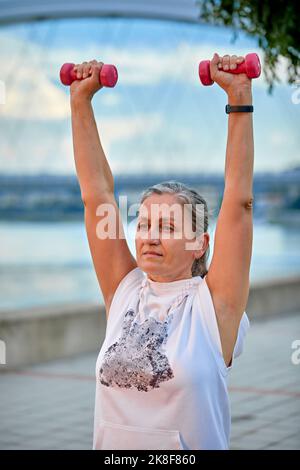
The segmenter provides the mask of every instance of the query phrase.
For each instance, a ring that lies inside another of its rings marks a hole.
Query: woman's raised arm
[[[113,193],[114,189],[114,183],[112,173],[101,144],[93,111],[91,100],[96,91],[100,90],[102,87],[99,81],[99,73],[102,64],[95,61],[90,61],[77,66],[77,78],[85,78],[85,80],[72,82],[70,89],[70,96],[72,127],[73,145],[76,170],[80,186],[82,199],[84,203],[95,197],[100,193]]]
[[[211,292],[218,320],[225,359],[229,362],[231,358],[239,324],[246,307],[249,293],[249,276],[252,251],[253,230],[252,209],[253,194],[252,196],[254,151],[253,132],[253,120],[251,112],[234,112],[229,114],[228,121],[228,136],[226,154],[224,195],[216,227],[213,256],[206,279]],[[221,60],[216,53],[211,63],[211,77],[226,91],[229,105],[252,105],[251,80],[244,73],[235,75],[220,71],[218,63],[226,69],[225,65],[229,66],[243,61],[235,56],[224,56]]]
[[[70,91],[73,141],[75,164],[85,210],[84,215],[87,234],[90,249],[96,274],[105,302],[107,319],[108,318],[110,305],[115,291],[119,284],[126,274],[138,266],[128,247],[124,232],[119,209],[114,196],[114,183],[112,173],[101,144],[91,102],[94,93],[103,87],[99,84],[99,75],[101,64],[94,61],[76,67],[80,74],[77,78],[86,78],[81,81],[77,80],[72,83]],[[99,233],[99,226],[106,227],[106,220],[110,220],[108,233]]]

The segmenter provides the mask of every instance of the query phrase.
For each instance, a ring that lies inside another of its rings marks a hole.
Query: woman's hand
[[[210,70],[211,78],[228,94],[229,104],[251,104],[252,97],[251,96],[251,80],[247,77],[246,73],[234,74],[228,73],[228,70],[233,70],[246,59],[242,56],[230,55],[219,56],[216,52],[210,62]]]
[[[70,87],[71,98],[82,98],[86,99],[91,100],[94,94],[103,87],[100,83],[99,77],[103,62],[98,62],[95,60],[88,62],[84,62],[81,64],[75,64],[74,70],[77,74],[78,80],[73,81]]]

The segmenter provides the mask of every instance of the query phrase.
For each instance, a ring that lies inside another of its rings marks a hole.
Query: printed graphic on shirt
[[[167,331],[168,321],[160,322],[151,316],[139,324],[134,321],[134,310],[131,309],[126,312],[123,325],[120,339],[109,347],[105,353],[103,362],[100,369],[100,381],[103,385],[112,387],[117,386],[123,388],[130,388],[135,387],[139,391],[148,391],[155,388],[159,388],[159,383],[172,379],[174,376],[167,357],[161,349],[162,345],[166,342],[168,334]]]

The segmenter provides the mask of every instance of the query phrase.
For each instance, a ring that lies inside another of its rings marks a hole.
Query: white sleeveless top
[[[227,387],[227,377],[235,358],[242,353],[244,338],[250,324],[245,311],[241,320],[231,366],[227,367],[223,358],[220,337],[212,299],[205,278],[198,276],[186,279],[163,283],[150,280],[138,266],[127,274],[118,285],[111,303],[105,338],[99,353],[96,365],[96,386],[93,449],[119,450],[136,449],[194,450],[205,449],[228,449],[230,434],[230,405]]]

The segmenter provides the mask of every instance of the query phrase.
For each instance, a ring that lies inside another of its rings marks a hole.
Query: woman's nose
[[[151,240],[159,240],[160,236],[159,238],[159,228],[155,227],[151,227],[148,231],[148,239]]]

